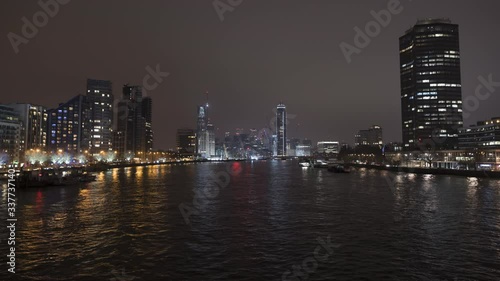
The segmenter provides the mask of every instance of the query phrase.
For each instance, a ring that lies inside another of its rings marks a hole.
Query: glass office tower
[[[427,19],[420,20],[399,39],[400,47],[400,67],[402,118],[403,146],[406,150],[410,150],[434,147],[438,149],[451,149],[456,148],[458,141],[458,128],[463,127],[462,110],[462,102],[460,64],[459,31],[458,25],[452,23],[447,19]]]
[[[287,140],[286,107],[284,104],[280,103],[277,107],[276,118],[276,156],[282,157],[287,156]]]

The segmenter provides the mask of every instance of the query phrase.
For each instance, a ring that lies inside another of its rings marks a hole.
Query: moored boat
[[[318,160],[314,160],[314,165],[313,163],[314,168],[328,168],[328,162],[327,162],[323,160],[317,159]]]
[[[299,166],[302,167],[310,167],[311,165],[311,163],[306,161],[302,162],[299,162]]]
[[[328,171],[335,173],[350,173],[350,170],[345,167],[346,166],[340,165],[333,165],[328,168]]]
[[[85,173],[82,174],[78,176],[77,177],[78,181],[81,182],[92,182],[96,180],[96,176],[91,174]]]
[[[19,187],[43,187],[47,186],[56,185],[60,180],[60,179],[57,173],[54,169],[41,169],[37,170],[21,170],[18,177],[16,181]]]

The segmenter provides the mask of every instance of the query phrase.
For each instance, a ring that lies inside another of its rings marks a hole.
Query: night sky
[[[385,141],[401,141],[398,38],[420,18],[447,17],[460,26],[463,97],[472,95],[478,83],[478,77],[493,74],[493,81],[500,81],[499,1],[401,1],[403,11],[392,19],[360,54],[353,55],[351,64],[347,63],[339,47],[341,42],[353,44],[356,26],[363,28],[373,18],[369,11],[386,9],[388,1],[289,1],[245,0],[231,12],[225,12],[222,23],[211,1],[97,1],[73,1],[61,6],[59,11],[28,43],[19,45],[19,53],[15,54],[7,35],[10,31],[21,35],[22,17],[32,18],[34,13],[42,9],[35,1],[7,0],[0,3],[1,22],[2,86],[1,103],[27,102],[53,107],[80,93],[85,94],[86,78],[112,80],[114,97],[120,97],[122,85],[126,83],[141,85],[148,65],[154,68],[159,63],[161,71],[171,73],[156,89],[148,92],[154,103],[153,123],[155,134],[155,148],[174,148],[176,128],[196,126],[196,106],[205,100],[204,92],[208,90],[211,106],[211,119],[221,133],[239,128],[261,128],[269,126],[275,106],[282,100],[290,113],[289,137],[309,138],[315,140],[337,140],[352,143],[356,132],[377,123],[383,127]],[[500,115],[500,88],[465,121],[466,125]]]

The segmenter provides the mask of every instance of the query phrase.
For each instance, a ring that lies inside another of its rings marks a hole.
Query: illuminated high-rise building
[[[21,138],[22,140],[21,134],[23,126],[18,114],[14,109],[8,106],[4,105],[0,105],[0,130],[1,134],[0,149],[0,166],[9,163],[18,162],[20,159],[22,145]]]
[[[284,104],[280,103],[277,107],[276,116],[276,152],[275,156],[282,157],[287,156],[287,122],[286,107]]]
[[[213,124],[209,121],[209,122],[207,125],[207,156],[211,157],[215,157],[216,156],[215,141],[215,128]]]
[[[32,149],[44,149],[47,144],[47,125],[48,117],[46,108],[42,106],[25,103],[15,103],[7,105],[12,108],[16,111],[19,116],[19,120],[22,122],[23,126],[21,140],[23,150],[26,151]]]
[[[259,133],[257,129],[256,128],[252,128],[248,131],[250,131],[249,136],[252,141],[257,141],[258,137],[258,133]]]
[[[196,151],[198,155],[202,157],[206,157],[207,153],[207,132],[208,118],[206,112],[207,107],[202,105],[198,107],[197,132],[196,131],[197,142]]]
[[[116,131],[113,131],[113,150],[117,153],[116,157],[121,160],[123,160],[125,155],[126,150],[125,143],[126,145],[125,131],[118,130],[114,130]]]
[[[147,152],[146,147],[146,119],[142,113],[143,105],[142,86],[134,86],[124,85],[122,99],[118,104],[118,115],[117,130],[123,132],[125,140],[124,151],[125,149],[125,154],[131,154],[138,158],[145,158]]]
[[[112,85],[111,81],[90,79],[87,79],[87,98],[90,108],[90,112],[89,119],[91,135],[90,140],[90,152],[93,154],[98,154],[102,151],[109,151],[113,150],[112,144],[113,140],[113,132],[112,128],[113,124],[113,102],[114,100],[112,92]]]
[[[142,108],[141,113],[144,118],[145,124],[145,151],[148,153],[152,152],[153,148],[153,139],[152,118],[152,108],[153,106],[151,97],[144,97],[142,101]]]
[[[199,156],[203,158],[207,158],[215,157],[215,127],[210,121],[208,114],[209,103],[208,102],[208,92],[207,94],[207,101],[205,105],[198,106],[197,114],[197,130],[196,134],[197,140],[197,146],[196,151]]]
[[[47,141],[47,148],[53,152],[60,150],[73,154],[82,153],[90,148],[91,140],[92,128],[89,116],[91,115],[91,109],[86,96],[78,95],[64,103],[61,104],[56,108],[48,110]]]
[[[458,26],[447,19],[428,19],[420,20],[399,39],[400,47],[400,67],[401,89],[402,121],[403,143],[405,149],[410,150],[425,146],[430,143],[434,144],[436,148],[451,149],[456,147],[458,142],[458,128],[463,127],[460,63],[459,32]]]

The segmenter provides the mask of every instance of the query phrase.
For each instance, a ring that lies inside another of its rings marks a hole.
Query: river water
[[[7,231],[1,231],[2,270],[0,280],[340,280],[500,280],[500,180],[409,174],[396,174],[385,171],[358,169],[349,174],[336,174],[320,169],[302,169],[294,161],[257,161],[248,162],[184,164],[121,168],[98,173],[98,181],[79,186],[38,188],[17,190],[16,274],[7,273]],[[6,222],[7,208],[3,202],[0,212],[0,219]],[[7,199],[5,184],[0,192],[4,203]]]

